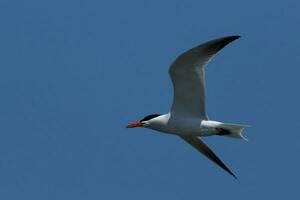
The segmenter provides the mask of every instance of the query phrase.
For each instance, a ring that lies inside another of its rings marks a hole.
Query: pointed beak
[[[141,127],[142,125],[142,123],[138,121],[137,122],[133,122],[126,126],[126,128],[130,128]]]

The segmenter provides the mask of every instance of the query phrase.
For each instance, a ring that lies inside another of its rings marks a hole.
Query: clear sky
[[[22,1],[0,0],[0,7],[0,165],[0,199],[11,200],[28,199],[32,200],[131,199],[171,199],[175,200],[188,199],[295,199],[299,198],[300,160],[300,132],[299,128],[300,74],[300,25],[299,0],[263,1],[259,0],[245,1],[208,1],[188,0],[152,1],[130,0],[124,1],[72,0],[47,1],[33,0]],[[170,64],[177,55],[190,48],[208,40],[234,34],[243,36],[221,51],[207,67],[207,108],[209,117],[214,120],[252,125],[246,132],[249,142],[223,137],[213,137],[205,139],[209,145],[240,179],[236,180],[223,171],[177,137],[143,129],[125,129],[127,123],[141,118],[148,114],[168,112],[172,100],[173,90],[167,72]]]

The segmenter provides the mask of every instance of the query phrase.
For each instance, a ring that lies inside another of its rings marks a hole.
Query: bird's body
[[[166,113],[168,114],[163,114],[149,120],[143,124],[143,128],[144,127],[165,133],[186,136],[197,136],[202,137],[214,135],[227,135],[224,131],[229,126],[237,126],[243,128],[248,127],[245,125],[237,125],[225,123],[209,120],[204,120],[197,118],[192,118],[180,117],[175,116],[170,113]],[[241,135],[235,135],[227,134],[231,137],[244,137]]]
[[[203,136],[207,136],[212,135],[217,132],[215,131],[213,127],[208,127],[204,125],[210,124],[211,121],[202,120],[197,118],[187,118],[173,117],[171,113],[167,113],[154,118],[150,120],[146,124],[145,122],[144,127],[148,128],[165,133],[179,135],[184,135]]]
[[[126,128],[143,127],[170,134],[178,135],[184,140],[232,175],[235,176],[225,165],[209,148],[201,139],[201,137],[216,135],[245,139],[245,137],[241,134],[246,126],[244,125],[232,124],[209,120],[206,112],[205,103],[205,66],[216,53],[231,42],[239,38],[239,36],[230,36],[210,41],[189,50],[178,57],[172,64],[169,70],[170,77],[171,77],[174,89],[174,94],[173,103],[170,112],[166,114],[155,114],[149,115],[139,121],[129,124]]]

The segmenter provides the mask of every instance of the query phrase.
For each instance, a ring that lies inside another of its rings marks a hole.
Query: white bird
[[[160,132],[178,135],[180,137],[230,174],[236,178],[234,174],[216,155],[202,140],[201,137],[214,135],[225,136],[247,140],[242,134],[242,132],[247,125],[232,124],[209,120],[205,108],[205,66],[217,52],[233,41],[239,38],[241,36],[229,36],[210,41],[195,47],[181,54],[171,65],[169,72],[173,84],[174,92],[173,102],[170,113],[164,114],[155,114],[149,115],[138,121],[131,123],[126,128],[143,127],[155,130]]]

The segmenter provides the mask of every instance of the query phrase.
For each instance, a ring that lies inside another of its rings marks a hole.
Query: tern
[[[205,65],[211,60],[214,55],[227,45],[240,37],[241,36],[234,35],[212,40],[188,50],[176,58],[169,68],[169,72],[173,85],[174,92],[173,101],[170,112],[166,114],[151,114],[138,121],[129,124],[126,128],[143,127],[166,133],[177,135],[200,152],[231,175],[236,178],[235,174],[228,168],[206,144],[202,139],[202,137],[215,135],[221,136],[225,136],[247,140],[242,134],[242,131],[249,126],[245,125],[226,123],[209,120],[205,107]]]

